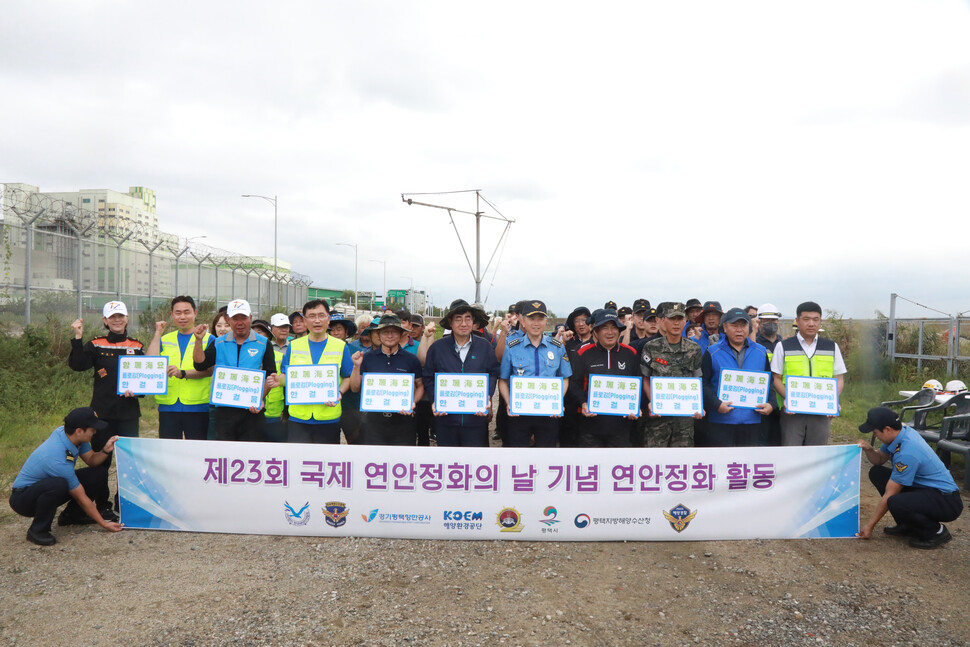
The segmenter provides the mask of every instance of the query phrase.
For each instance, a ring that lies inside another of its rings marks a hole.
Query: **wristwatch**
[[[183,369],[181,369],[180,377],[181,379],[185,379],[186,377],[186,371]]]

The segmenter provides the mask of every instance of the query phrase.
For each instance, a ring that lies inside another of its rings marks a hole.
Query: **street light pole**
[[[388,301],[387,297],[386,284],[386,260],[381,260],[371,259],[371,262],[381,263],[383,267],[383,293],[382,297],[385,307]]]
[[[358,285],[357,281],[358,277],[358,244],[338,243],[335,245],[352,247],[355,252],[355,267],[354,290],[354,300],[355,316],[358,311]]]
[[[272,197],[253,194],[243,194],[242,197],[247,198],[261,198],[273,204],[274,208],[274,277],[277,283],[278,293],[277,306],[280,302],[279,288],[280,284],[278,273],[278,249],[277,245],[278,241],[278,202],[276,194]]]
[[[409,311],[413,312],[414,306],[414,288],[413,277],[403,276],[401,277],[404,278],[409,279],[410,283],[409,295],[410,299],[410,304]]]

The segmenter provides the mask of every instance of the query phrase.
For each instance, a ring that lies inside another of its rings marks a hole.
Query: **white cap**
[[[250,317],[252,313],[251,311],[250,304],[245,300],[238,299],[229,302],[227,310],[227,316],[230,318],[237,314],[242,314]]]
[[[270,322],[272,326],[276,326],[280,327],[285,326],[291,326],[288,316],[282,313],[277,313],[271,316]]]
[[[778,308],[774,305],[770,303],[765,303],[758,308],[757,317],[765,319],[781,319],[781,314]]]
[[[120,314],[128,317],[128,313],[125,303],[118,301],[110,301],[103,306],[103,317],[107,318],[115,314]]]

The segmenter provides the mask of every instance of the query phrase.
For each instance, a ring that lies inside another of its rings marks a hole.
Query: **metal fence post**
[[[24,284],[25,292],[25,325],[30,325],[31,321],[30,303],[31,299],[31,258],[33,250],[33,223],[42,216],[47,208],[41,208],[37,215],[27,222],[26,239]]]

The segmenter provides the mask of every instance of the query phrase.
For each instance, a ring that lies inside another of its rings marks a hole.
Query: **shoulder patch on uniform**
[[[563,343],[557,339],[555,338],[550,338],[550,343],[555,346],[559,347],[563,347]]]
[[[521,338],[517,338],[508,342],[507,347],[511,348],[517,345],[521,342]]]
[[[893,450],[893,454],[899,453],[901,450],[901,443],[900,445],[896,445],[898,446]]]
[[[66,456],[66,458],[65,456],[67,462],[75,462],[75,458],[69,450],[65,450]]]
[[[908,470],[908,465],[898,462],[893,464],[895,468],[898,473],[903,473],[907,468]]]

